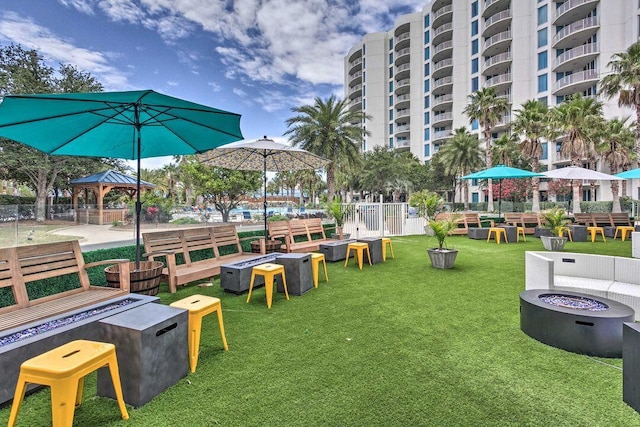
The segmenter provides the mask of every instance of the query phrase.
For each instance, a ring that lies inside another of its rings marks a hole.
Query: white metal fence
[[[352,238],[407,235],[418,234],[423,234],[426,223],[424,219],[419,216],[414,208],[410,208],[407,203],[357,203],[345,206],[347,213],[344,226],[344,233],[349,233]]]

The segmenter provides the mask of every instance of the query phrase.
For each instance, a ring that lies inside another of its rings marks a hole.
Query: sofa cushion
[[[582,277],[555,275],[554,280],[554,289],[584,293],[607,298],[607,292],[613,283],[612,280],[593,279]]]
[[[640,284],[627,283],[623,282],[614,282],[609,289],[607,293],[607,298],[620,302],[629,306],[635,310],[635,321],[639,320],[640,316]]]

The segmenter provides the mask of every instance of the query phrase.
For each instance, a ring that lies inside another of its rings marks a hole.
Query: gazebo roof
[[[118,172],[113,170],[109,170],[101,172],[88,176],[72,180],[70,183],[75,186],[97,184],[113,185],[117,187],[134,187],[137,185],[136,178]],[[155,184],[140,180],[141,187],[154,188]]]

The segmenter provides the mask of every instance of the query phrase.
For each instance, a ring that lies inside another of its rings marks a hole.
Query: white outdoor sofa
[[[574,253],[560,252],[540,252],[526,251],[525,256],[525,289],[543,289],[571,291],[599,296],[617,301],[627,305],[634,309],[636,321],[640,320],[640,259],[610,256]]]

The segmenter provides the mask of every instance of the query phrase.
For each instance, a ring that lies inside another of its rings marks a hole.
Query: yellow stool
[[[571,229],[567,228],[566,227],[565,231],[567,234],[567,236],[570,242],[573,242],[572,238],[572,234]]]
[[[362,269],[363,259],[364,255],[364,251],[366,250],[370,266],[371,264],[372,266],[370,253],[368,244],[363,242],[356,242],[352,243],[349,243],[347,247],[346,258],[344,267],[347,267],[350,255],[350,251],[353,250],[355,255],[355,259],[358,264],[359,268]]]
[[[520,235],[522,235],[523,240],[526,242],[526,239],[524,227],[517,227],[517,242],[519,242]]]
[[[14,426],[23,400],[28,383],[44,385],[51,387],[52,423],[54,427],[72,426],[74,417],[75,407],[81,404],[85,376],[101,367],[108,366],[122,418],[126,420],[129,418],[123,398],[115,348],[114,344],[82,340],[75,340],[37,356],[22,363],[9,419],[8,427]]]
[[[386,261],[386,252],[387,246],[388,244],[391,254],[392,258],[395,259],[395,257],[393,251],[392,242],[390,238],[384,238],[383,236],[382,241],[382,255],[383,261]]]
[[[495,239],[498,245],[499,245],[501,240],[501,237],[503,234],[505,242],[508,243],[508,241],[506,231],[504,228],[496,227],[492,227],[490,228],[489,229],[489,234],[488,232],[487,242],[489,242],[492,234],[493,233]]]
[[[198,360],[201,331],[202,318],[207,315],[216,312],[217,314],[224,350],[228,350],[228,347],[225,335],[221,305],[219,298],[196,294],[170,304],[171,307],[183,309],[188,311],[188,327],[189,331],[188,340],[190,368],[191,372],[195,372]]]
[[[631,235],[631,233],[635,231],[635,227],[633,226],[617,226],[616,229],[614,236],[614,240],[616,239],[619,231],[620,231],[622,239],[622,241],[625,241],[626,237]]]
[[[277,274],[281,274],[285,293],[287,301],[289,297],[286,283],[285,270],[283,265],[267,263],[256,266],[253,267],[248,296],[246,303],[249,303],[256,274],[257,275],[264,275],[267,305],[271,309],[272,301],[274,277]]]
[[[311,253],[312,266],[312,270],[314,285],[314,287],[318,288],[319,276],[319,264],[322,263],[324,267],[325,282],[328,282],[328,277],[326,264],[325,255],[320,253]]]
[[[604,233],[604,227],[591,226],[586,228],[588,229],[587,230],[590,234],[592,243],[596,241],[595,240],[597,233],[600,233],[604,242],[606,242],[606,239]]]

